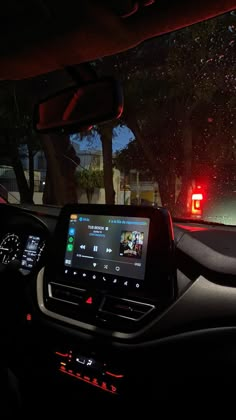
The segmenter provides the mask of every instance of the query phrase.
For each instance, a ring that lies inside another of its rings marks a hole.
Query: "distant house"
[[[80,167],[86,169],[90,168],[98,170],[103,170],[103,160],[102,151],[98,150],[80,150],[79,148],[77,151],[75,146],[76,153],[80,159]]]
[[[102,151],[96,149],[80,150],[78,143],[73,143],[76,153],[80,159],[80,166],[81,170],[86,169],[103,170],[103,158]],[[115,200],[116,204],[124,204],[123,192],[121,190],[121,184],[120,171],[114,167],[113,172],[113,184],[115,192]],[[92,204],[101,204],[105,203],[105,192],[104,188],[96,188],[92,198]],[[85,191],[80,191],[78,199],[80,203],[87,203],[87,197]]]

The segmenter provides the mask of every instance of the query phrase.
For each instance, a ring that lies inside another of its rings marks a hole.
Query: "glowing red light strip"
[[[109,375],[116,378],[122,378],[125,376],[123,375],[119,374],[121,375],[117,374],[119,375],[110,372],[108,371],[104,372],[108,375]]]
[[[122,14],[122,18],[125,18],[130,16],[134,14],[138,11],[139,8],[138,3],[135,3],[132,10],[131,11],[124,14]]]
[[[112,393],[112,394],[116,394],[116,392],[103,387],[99,385],[85,379],[81,377],[77,376],[74,374],[60,368],[59,371],[75,378],[83,381],[91,385],[99,388],[103,390],[104,391]]]
[[[62,354],[64,353],[56,352],[55,353],[55,354],[60,356],[63,357],[68,357],[68,353]]]

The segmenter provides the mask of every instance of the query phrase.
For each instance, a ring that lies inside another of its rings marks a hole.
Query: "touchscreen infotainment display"
[[[104,215],[71,214],[69,222],[65,255],[64,265],[75,269],[88,270],[142,280],[145,278],[145,271],[150,221],[150,218],[134,217],[123,217]]]

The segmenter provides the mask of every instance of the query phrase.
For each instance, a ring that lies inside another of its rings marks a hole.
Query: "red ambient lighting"
[[[83,376],[79,373],[77,372],[75,373],[71,370],[67,371],[64,366],[63,366],[59,368],[59,371],[63,373],[73,377],[89,384],[112,394],[116,394],[117,393],[117,389],[114,385],[110,385],[110,388],[108,388],[108,386],[106,382],[102,382],[102,383],[103,384],[99,385],[97,378],[91,378],[87,376]]]
[[[68,353],[55,352],[55,354],[65,358],[69,356]]]
[[[105,372],[105,373],[110,376],[117,378],[123,378],[124,376],[125,375],[119,374],[115,374],[108,371]]]

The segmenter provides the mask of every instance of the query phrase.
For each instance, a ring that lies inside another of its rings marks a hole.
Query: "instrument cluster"
[[[41,237],[36,235],[30,234],[11,232],[6,232],[0,239],[0,263],[4,264],[6,265],[15,260],[19,261],[23,269],[30,270],[39,262],[43,254],[45,247],[45,239]]]

